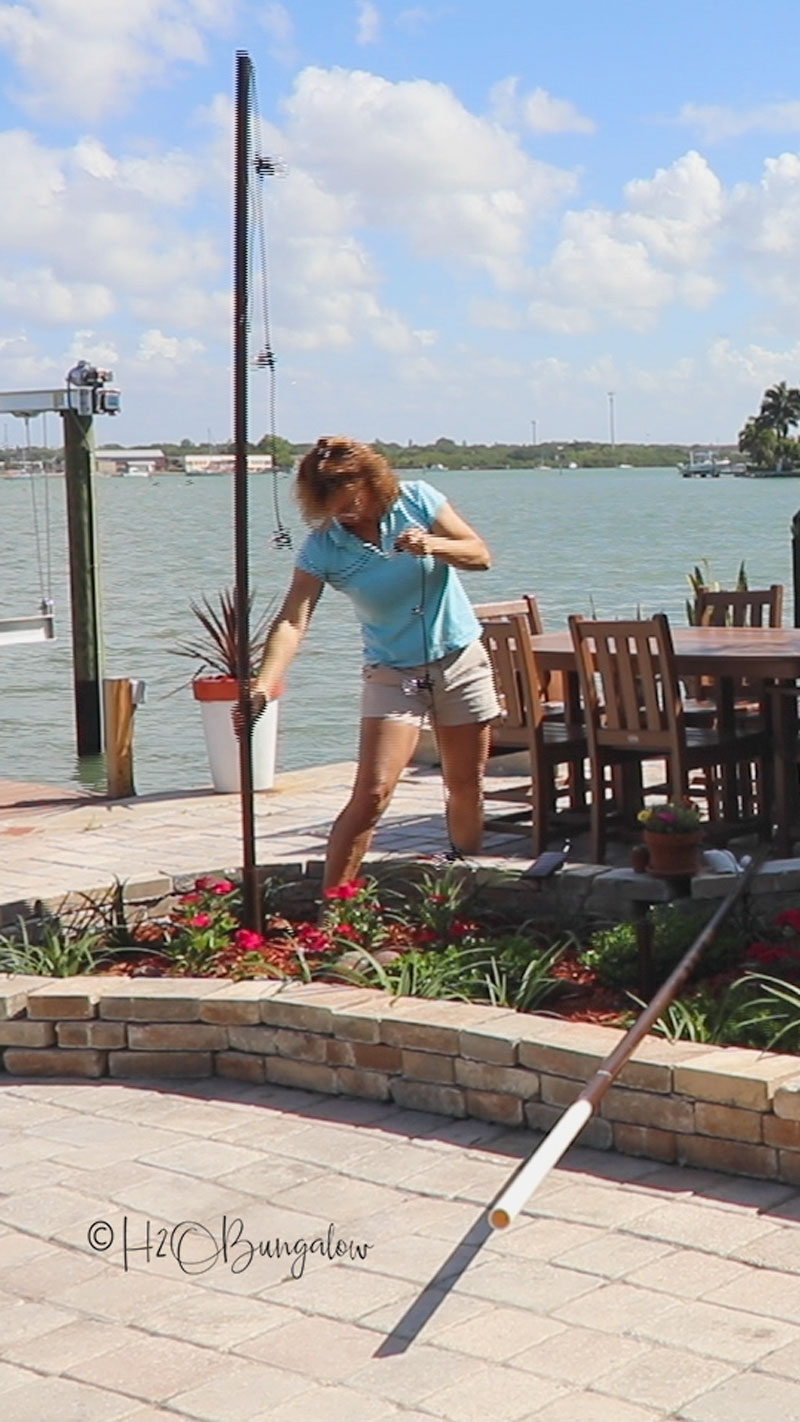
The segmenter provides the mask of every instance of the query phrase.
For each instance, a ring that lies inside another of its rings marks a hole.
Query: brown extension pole
[[[494,1229],[507,1228],[549,1172],[558,1162],[597,1108],[603,1097],[642,1039],[676,996],[693,971],[723,921],[743,892],[753,874],[767,856],[764,848],[737,878],[735,884],[677,966],[614,1049],[603,1062],[576,1099],[532,1154],[518,1170],[488,1211],[489,1222]]]
[[[242,879],[244,924],[253,931],[260,931],[262,918],[256,858],[252,762],[252,719],[249,689],[250,677],[247,420],[248,412],[248,225],[250,190],[250,133],[253,71],[247,52],[238,51],[236,57],[234,245],[234,457],[235,609],[238,697],[242,726],[239,745],[241,819],[242,827]]]

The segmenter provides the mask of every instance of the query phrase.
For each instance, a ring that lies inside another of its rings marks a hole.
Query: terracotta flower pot
[[[649,873],[667,877],[686,877],[695,874],[700,866],[700,848],[705,832],[699,829],[690,833],[660,833],[644,829],[644,840],[649,856]]]

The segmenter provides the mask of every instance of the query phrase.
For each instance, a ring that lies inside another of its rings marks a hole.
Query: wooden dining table
[[[774,845],[779,855],[789,855],[800,808],[797,762],[798,723],[797,698],[791,690],[800,679],[800,628],[700,627],[672,627],[676,673],[680,679],[710,677],[722,688],[722,714],[733,705],[733,687],[738,680],[765,684],[770,697],[772,713],[774,779],[772,816]],[[572,695],[577,699],[577,667],[569,631],[543,633],[530,639],[541,670],[564,672]]]

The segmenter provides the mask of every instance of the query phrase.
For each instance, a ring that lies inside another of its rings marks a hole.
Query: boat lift
[[[115,414],[120,411],[120,391],[109,384],[113,373],[81,360],[68,372],[62,388],[0,392],[0,413],[24,419],[29,429],[30,418],[52,412],[63,416],[70,569],[73,611],[73,654],[79,754],[93,754],[101,749],[100,723],[99,636],[99,611],[95,575],[91,434],[92,418],[96,413]],[[54,611],[49,589],[43,590],[39,614],[0,618],[0,646],[51,641],[55,638]],[[34,519],[41,578],[41,564],[36,503],[33,499]],[[49,557],[49,526],[46,537]]]

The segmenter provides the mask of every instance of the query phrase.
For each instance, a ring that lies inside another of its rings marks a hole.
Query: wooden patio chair
[[[779,628],[782,624],[782,615],[784,587],[780,584],[774,584],[765,589],[731,590],[701,590],[697,593],[694,606],[696,624],[700,626],[743,626]]]
[[[525,809],[485,820],[487,829],[513,830],[514,822],[529,817],[533,854],[538,856],[546,846],[551,819],[560,792],[556,782],[556,766],[567,765],[574,768],[576,778],[583,782],[583,764],[588,753],[585,730],[547,716],[541,693],[541,677],[531,645],[529,617],[518,613],[484,621],[484,643],[489,654],[502,715],[499,730],[512,738],[516,748],[527,750],[531,774],[524,784],[487,792],[484,798],[525,804]]]
[[[475,613],[482,625],[516,616],[523,616],[528,620],[529,636],[541,635],[545,629],[536,597],[529,593],[517,599],[479,604],[474,606]],[[563,678],[560,672],[544,672],[537,667],[540,691],[545,714],[548,719],[564,720],[564,697]],[[524,745],[518,746],[510,729],[504,725],[495,725],[492,734],[492,745],[498,749],[525,749]]]
[[[720,626],[781,628],[784,588],[781,583],[762,589],[740,589],[699,590],[694,602],[695,623],[699,626]],[[687,683],[685,709],[688,724],[708,725],[714,723],[717,715],[719,696],[712,678],[700,678]],[[769,725],[769,703],[763,684],[742,679],[732,689],[732,711],[736,718],[752,722],[757,719]]]
[[[591,851],[594,862],[604,863],[607,824],[606,773],[609,767],[622,766],[625,790],[621,811],[633,823],[642,803],[641,769],[647,759],[665,762],[667,790],[670,798],[681,798],[689,793],[689,771],[703,769],[709,820],[718,818],[722,797],[721,770],[758,764],[762,788],[769,747],[767,733],[760,727],[725,732],[712,727],[687,726],[675,667],[672,639],[667,617],[660,613],[651,619],[632,621],[589,621],[572,616],[569,620],[584,705],[590,765],[591,815]]]

